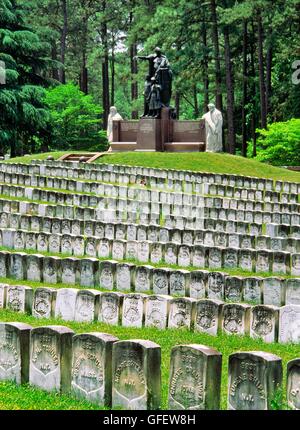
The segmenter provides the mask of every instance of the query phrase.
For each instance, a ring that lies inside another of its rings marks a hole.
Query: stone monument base
[[[200,152],[205,151],[206,145],[205,120],[191,121],[185,121],[175,120],[171,118],[170,112],[170,108],[162,108],[161,119],[142,118],[138,121],[131,120],[113,121],[113,140],[111,143],[111,152],[135,151],[160,152]]]

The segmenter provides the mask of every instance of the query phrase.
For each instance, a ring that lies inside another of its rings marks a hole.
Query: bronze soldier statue
[[[160,114],[162,105],[161,100],[161,87],[158,83],[155,77],[152,77],[151,80],[152,84],[151,87],[151,91],[148,98],[149,108],[149,112],[148,117],[156,118],[156,119],[160,118]]]
[[[153,77],[157,80],[157,84],[161,86],[161,102],[164,106],[168,107],[169,106],[172,94],[172,80],[173,76],[168,59],[165,55],[163,55],[160,48],[156,47],[153,54],[146,56],[137,56],[136,58],[150,62],[149,63],[149,74],[151,78]]]

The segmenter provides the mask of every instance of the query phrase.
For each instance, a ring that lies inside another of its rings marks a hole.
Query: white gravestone
[[[79,290],[71,288],[58,289],[57,294],[55,308],[55,317],[67,321],[74,321],[75,317],[75,309],[76,301]]]
[[[229,355],[228,399],[228,409],[233,410],[267,410],[272,409],[272,402],[276,395],[276,391],[281,389],[282,379],[282,366],[281,359],[273,354],[262,352],[240,352]]]
[[[300,344],[300,305],[287,305],[280,308],[279,315],[279,340],[278,338],[279,343],[291,343]]]
[[[131,293],[124,296],[123,304],[122,317],[122,326],[127,327],[143,327],[144,318],[145,304],[145,300],[147,296],[144,294],[135,294]]]
[[[121,325],[122,315],[122,311],[124,294],[116,292],[105,292],[100,295],[100,303],[98,319],[100,322],[111,325]]]
[[[160,329],[166,329],[167,327],[169,311],[169,305],[171,298],[170,296],[162,295],[152,295],[146,297],[145,323],[145,327],[154,327]]]
[[[170,410],[216,410],[220,408],[221,371],[222,363],[222,355],[216,350],[203,345],[198,345],[181,345],[173,347],[171,352],[168,402]],[[210,382],[213,377],[213,383]]]
[[[80,322],[92,322],[96,320],[99,313],[99,307],[100,297],[101,293],[99,291],[90,289],[79,290],[76,298],[75,309],[75,316],[74,320]]]
[[[74,395],[80,399],[84,399],[91,402],[111,408],[112,373],[112,346],[114,342],[118,341],[117,337],[102,333],[93,332],[93,333],[80,334],[73,337],[72,373],[71,390]]]
[[[74,333],[71,329],[61,326],[48,326],[46,327],[40,327],[32,329],[30,337],[30,361],[29,380],[30,384],[47,391],[53,391],[69,393],[71,386],[72,340]]]
[[[289,408],[296,410],[300,410],[300,359],[299,358],[292,360],[287,363],[287,399]]]
[[[121,407],[128,410],[154,410],[160,408],[161,392],[161,350],[159,346],[153,342],[142,340],[132,340],[128,341],[121,341],[113,343],[112,366],[112,407]]]
[[[34,295],[32,309],[32,315],[36,318],[50,318],[54,316],[55,305],[56,301],[57,290],[52,288],[46,288],[40,287],[42,288],[38,288],[34,291]]]
[[[250,322],[250,336],[254,338],[260,338],[264,340],[264,342],[271,343],[277,341],[278,335],[279,308],[273,306],[261,305],[257,305],[252,307],[251,311]]]
[[[216,300],[205,299],[201,299],[196,302],[195,322],[194,326],[194,330],[200,332],[204,332],[216,336],[221,329],[221,318],[222,308],[224,303],[222,301]]]
[[[29,377],[29,341],[31,326],[23,323],[5,323],[0,322],[0,381],[12,381],[18,384],[28,383]]]

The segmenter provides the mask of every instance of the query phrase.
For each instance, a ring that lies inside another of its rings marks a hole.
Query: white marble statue
[[[206,131],[206,152],[222,152],[223,148],[222,141],[222,132],[223,120],[222,113],[217,109],[213,103],[208,104],[209,111],[201,119],[205,119]]]
[[[122,116],[117,112],[117,108],[115,106],[111,106],[110,109],[110,113],[108,117],[108,118],[107,137],[109,142],[112,142],[113,140],[113,121],[116,121],[123,120]]]

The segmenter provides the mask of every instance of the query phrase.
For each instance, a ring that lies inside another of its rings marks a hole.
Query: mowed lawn
[[[125,152],[123,153],[116,153],[105,155],[96,160],[96,163],[122,164],[132,166],[138,166],[158,168],[199,171],[215,173],[224,173],[275,179],[276,180],[284,180],[294,182],[300,182],[300,172],[295,172],[282,168],[276,167],[250,159],[239,156],[234,156],[229,154],[197,153],[173,153]],[[36,154],[23,157],[18,157],[6,161],[11,162],[16,162],[29,163],[35,159],[45,159],[51,154],[56,160],[66,153],[64,152],[54,152],[50,153]]]
[[[174,329],[165,331],[151,328],[124,328],[120,326],[112,326],[97,322],[88,324],[50,319],[39,320],[29,315],[20,314],[7,310],[0,310],[0,322],[9,322],[16,321],[28,323],[33,326],[50,325],[62,325],[70,327],[77,333],[98,331],[115,335],[121,340],[132,339],[146,339],[155,342],[161,346],[162,356],[162,409],[167,409],[170,352],[173,346],[181,344],[202,344],[216,349],[222,353],[223,359],[221,394],[221,409],[227,409],[227,398],[228,358],[231,353],[239,351],[253,351],[258,350],[273,353],[282,358],[284,374],[283,391],[283,404],[274,403],[274,408],[286,408],[285,401],[286,367],[288,361],[295,358],[300,357],[300,345],[267,344],[259,340],[255,340],[248,337],[230,336],[222,334],[216,337],[201,333],[195,333],[185,329]],[[28,386],[19,386],[9,383],[0,383],[0,409],[91,409],[100,408],[85,402],[79,401],[70,396],[46,393]]]

